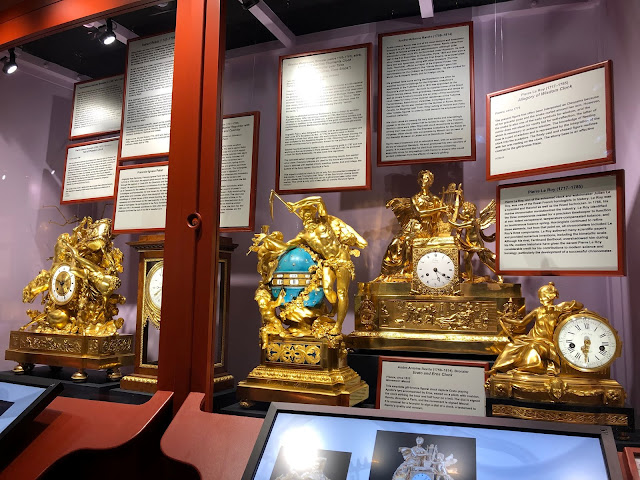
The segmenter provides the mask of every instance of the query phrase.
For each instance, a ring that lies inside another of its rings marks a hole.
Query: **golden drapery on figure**
[[[559,293],[554,284],[550,283],[539,288],[538,295],[541,306],[531,311],[520,320],[513,322],[511,327],[504,325],[507,329],[524,327],[533,321],[533,325],[528,333],[514,336],[498,357],[492,368],[492,372],[506,372],[514,369],[525,373],[558,375],[560,366],[560,361],[553,340],[554,329],[561,319],[582,309],[583,305],[575,300],[554,305],[554,300],[559,297]]]

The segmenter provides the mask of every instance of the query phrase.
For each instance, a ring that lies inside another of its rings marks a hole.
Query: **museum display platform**
[[[83,383],[74,382],[71,378],[76,369],[66,367],[58,368],[53,368],[46,366],[37,366],[30,373],[18,376],[11,370],[0,372],[0,380],[6,380],[10,381],[17,378],[24,382],[29,382],[30,379],[52,379],[60,381],[65,386],[60,396],[82,399],[135,405],[139,405],[148,401],[153,396],[145,393],[120,390],[120,381],[109,381],[102,371],[87,371],[87,381]]]

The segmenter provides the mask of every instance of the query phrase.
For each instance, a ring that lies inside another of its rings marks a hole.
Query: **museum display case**
[[[488,385],[487,414],[586,422],[587,413],[633,441],[633,407],[637,405],[634,290],[637,274],[635,193],[638,187],[635,83],[640,67],[633,54],[640,9],[621,0],[433,2],[406,1],[368,5],[270,0],[251,2],[104,0],[26,1],[0,11],[0,52],[8,69],[15,54],[18,72],[0,76],[4,105],[0,119],[4,162],[0,176],[7,208],[3,216],[4,270],[0,338],[11,351],[10,334],[29,321],[20,291],[43,269],[65,281],[68,272],[49,260],[61,235],[71,233],[83,217],[112,219],[116,247],[124,253],[118,294],[125,298],[113,320],[124,319],[120,336],[146,334],[136,353],[138,374],[157,377],[157,393],[145,408],[149,418],[167,427],[170,410],[175,418],[163,437],[163,454],[221,478],[240,478],[261,420],[219,417],[215,396],[281,355],[291,366],[287,387],[301,392],[310,387],[302,372],[319,330],[289,331],[313,305],[284,314],[296,321],[269,329],[264,304],[278,302],[278,293],[251,256],[255,235],[271,236],[266,224],[288,241],[306,229],[303,215],[288,214],[270,193],[274,189],[286,206],[321,196],[326,215],[341,221],[366,241],[348,281],[322,287],[330,300],[318,317],[340,322],[345,338],[323,368],[349,368],[369,390],[354,396],[372,408],[390,380],[380,361],[440,373],[475,367],[482,377],[505,349],[514,348],[528,329],[518,322],[542,306],[536,292],[552,281],[560,295],[555,305],[575,300],[589,310],[589,328],[611,331],[606,340],[582,337],[578,346],[569,347],[572,308],[553,325],[551,363],[569,377],[584,367],[569,369],[570,353],[591,362],[604,346],[607,365],[587,366],[591,391],[537,371],[541,385],[496,376]],[[152,327],[160,312],[152,292],[158,269],[125,244],[159,232],[165,234],[160,330]],[[432,449],[430,468],[396,471],[398,478],[446,477],[450,452],[436,442],[412,438],[398,447]],[[76,123],[92,94],[115,116],[112,99],[121,98],[121,123]],[[446,215],[418,205],[413,218],[403,210],[419,192],[426,171],[432,173],[427,191],[448,208]],[[35,374],[61,377],[72,374],[55,362],[7,356],[2,371],[41,362]],[[234,461],[228,447],[195,431],[198,424],[247,438]],[[214,471],[205,458],[188,452],[185,446],[200,442],[193,452],[215,445],[229,470]],[[283,384],[282,372],[270,371],[254,401],[268,403],[274,386]],[[87,41],[99,43],[112,29],[117,38],[112,51],[102,44],[95,55],[80,48]],[[237,246],[229,264],[218,260],[225,229]],[[456,273],[445,286],[419,278],[449,268]],[[90,169],[110,179],[88,189],[80,178]],[[281,271],[284,286],[316,271]],[[132,410],[101,406],[104,415],[135,416]],[[166,213],[139,205],[159,200],[165,193]],[[347,272],[346,263],[330,259],[327,272]],[[47,319],[68,304],[64,290],[57,308],[45,310]],[[567,414],[577,397],[592,400]],[[408,269],[391,282],[398,260]],[[255,301],[257,286],[264,287],[263,304]],[[265,415],[265,404],[244,413]],[[113,363],[75,368],[120,368]],[[51,403],[64,411],[65,397]],[[508,365],[494,375],[510,375]],[[111,172],[105,158],[116,158]]]

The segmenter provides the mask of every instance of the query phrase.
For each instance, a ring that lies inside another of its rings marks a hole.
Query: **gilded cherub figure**
[[[473,283],[480,281],[485,281],[487,277],[475,277],[473,272],[472,263],[473,254],[476,254],[482,263],[486,265],[495,275],[496,271],[496,254],[484,246],[484,242],[491,242],[495,241],[495,233],[489,236],[485,235],[484,230],[494,224],[496,220],[496,203],[493,199],[486,207],[481,210],[479,217],[476,216],[477,208],[473,203],[465,201],[459,211],[458,216],[460,223],[449,219],[449,223],[456,229],[456,240],[463,252],[463,261],[464,269],[463,278],[467,281]],[[497,275],[499,284],[503,282],[502,276]]]
[[[553,342],[553,334],[558,323],[565,317],[582,309],[583,305],[577,301],[563,302],[555,305],[554,300],[560,296],[552,281],[550,283],[539,288],[538,295],[541,305],[530,312],[519,321],[512,317],[507,325],[511,325],[516,329],[521,329],[533,321],[533,325],[527,334],[510,335],[511,341],[507,344],[494,363],[491,373],[504,372],[514,370],[526,373],[537,374],[557,375],[560,370],[560,360]]]

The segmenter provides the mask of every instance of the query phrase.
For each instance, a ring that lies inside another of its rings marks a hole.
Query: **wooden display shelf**
[[[187,397],[163,436],[161,442],[162,452],[170,458],[195,467],[202,478],[213,480],[227,480],[240,479],[246,466],[263,423],[262,419],[232,415],[209,413],[200,410],[204,400],[204,393],[191,392]]]
[[[38,478],[63,457],[82,450],[105,450],[119,447],[140,435],[146,430],[169,421],[173,392],[158,391],[149,401],[141,405],[131,405],[63,397],[57,397],[34,421],[29,436],[19,450],[0,473],[0,480],[9,479],[31,479]],[[122,457],[114,460],[123,461]]]

